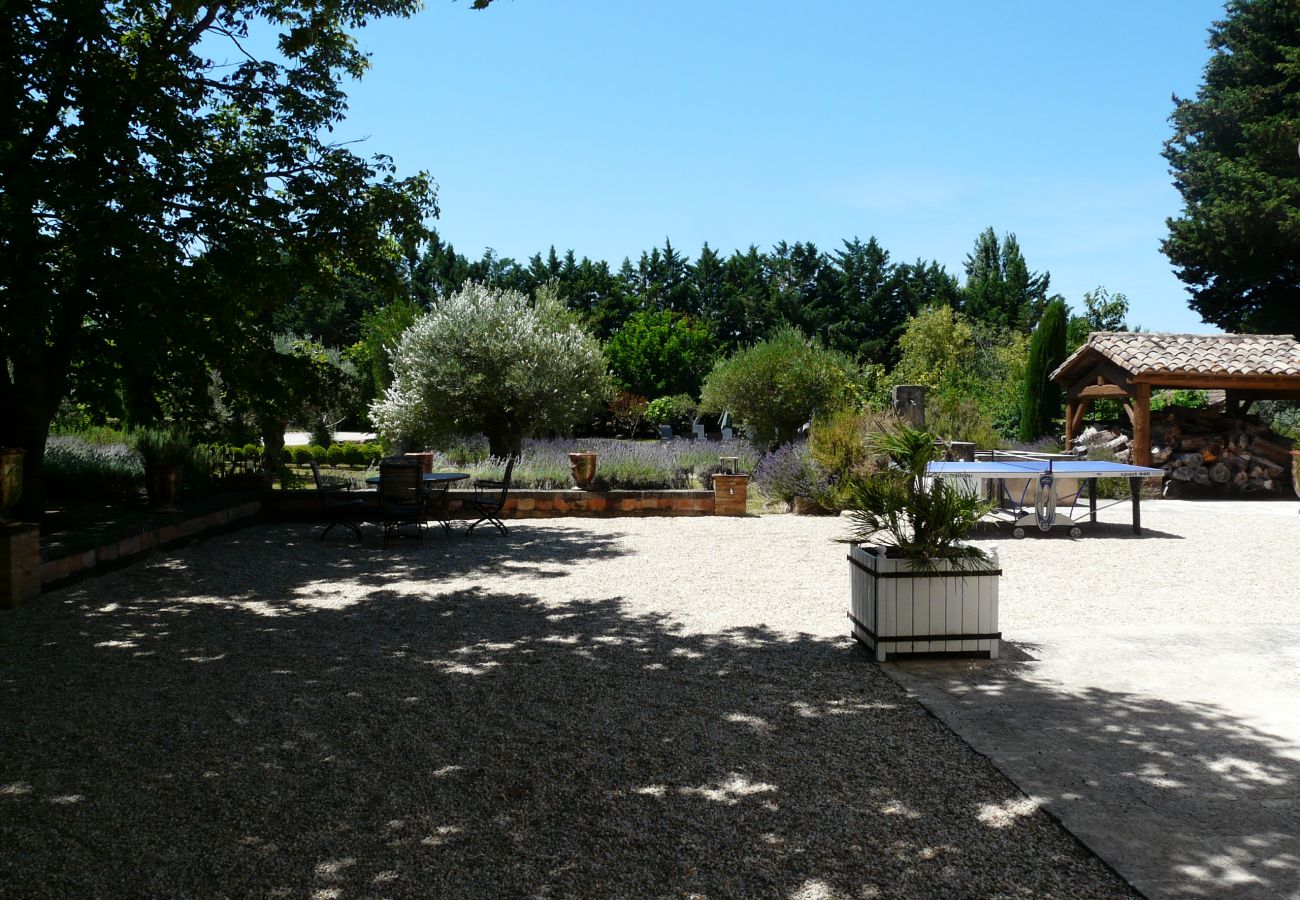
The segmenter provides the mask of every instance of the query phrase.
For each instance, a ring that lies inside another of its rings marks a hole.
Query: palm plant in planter
[[[167,511],[175,511],[175,500],[179,495],[183,471],[192,454],[192,445],[189,435],[182,430],[166,428],[154,429],[138,429],[131,434],[132,445],[143,461],[145,472],[145,484],[150,506]]]
[[[966,542],[972,529],[992,506],[951,480],[927,477],[927,466],[941,456],[932,434],[900,425],[873,437],[871,449],[888,460],[889,466],[878,473],[851,479],[847,487],[850,527],[851,598],[849,615],[853,624],[852,633],[883,661],[887,655],[949,653],[998,655],[998,568],[996,552],[987,552]]]

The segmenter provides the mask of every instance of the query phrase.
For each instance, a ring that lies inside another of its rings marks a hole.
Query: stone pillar
[[[0,525],[0,608],[7,609],[15,608],[39,595],[41,590],[41,559],[39,541],[39,526],[33,524],[18,523]]]
[[[909,425],[914,428],[922,430],[925,426],[925,387],[918,385],[898,385],[892,389],[892,405],[895,413]]]
[[[719,473],[713,475],[714,515],[737,516],[746,515],[747,503],[747,488],[750,475],[744,474],[725,474]]]
[[[419,463],[422,473],[428,474],[432,472],[432,464],[433,456],[432,452],[408,452],[403,455],[410,460]]]

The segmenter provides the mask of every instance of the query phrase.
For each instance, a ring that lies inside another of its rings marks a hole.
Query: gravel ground
[[[847,565],[836,519],[750,518],[555,520],[517,523],[510,535],[381,543],[317,542],[311,526],[255,526],[84,581],[0,617],[0,894],[19,896],[172,895],[449,896],[1126,897],[1125,886],[979,757],[902,693],[846,636]],[[1234,537],[1058,540],[1004,541],[1004,632],[1049,611],[1060,595],[1075,615],[1099,595],[1126,608],[1172,596],[1176,581],[1138,601],[1127,587],[1134,571],[1186,570],[1183,558],[1236,539],[1245,553],[1259,542],[1236,519]],[[1170,536],[1180,526],[1150,505],[1147,523]],[[1265,538],[1295,548],[1295,522]],[[1071,575],[1093,578],[1087,595],[1066,592]]]

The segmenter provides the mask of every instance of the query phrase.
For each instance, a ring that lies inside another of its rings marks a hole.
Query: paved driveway
[[[1295,502],[1219,503],[1164,501],[1143,506],[1148,535],[1137,541],[1116,524],[1076,543],[1052,537],[1002,542],[1006,577],[1001,618],[1005,658],[997,662],[912,662],[886,665],[886,671],[1140,890],[1152,897],[1300,897],[1300,516]]]

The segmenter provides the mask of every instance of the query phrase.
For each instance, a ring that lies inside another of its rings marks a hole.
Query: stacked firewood
[[[1277,434],[1253,417],[1232,417],[1219,410],[1170,407],[1151,413],[1151,465],[1165,468],[1169,482],[1215,489],[1226,493],[1257,494],[1289,493],[1291,489],[1290,451],[1295,443],[1289,438]],[[1132,431],[1117,424],[1108,427],[1089,426],[1076,440],[1076,446],[1088,446],[1092,459],[1112,455],[1119,462],[1132,462]]]

